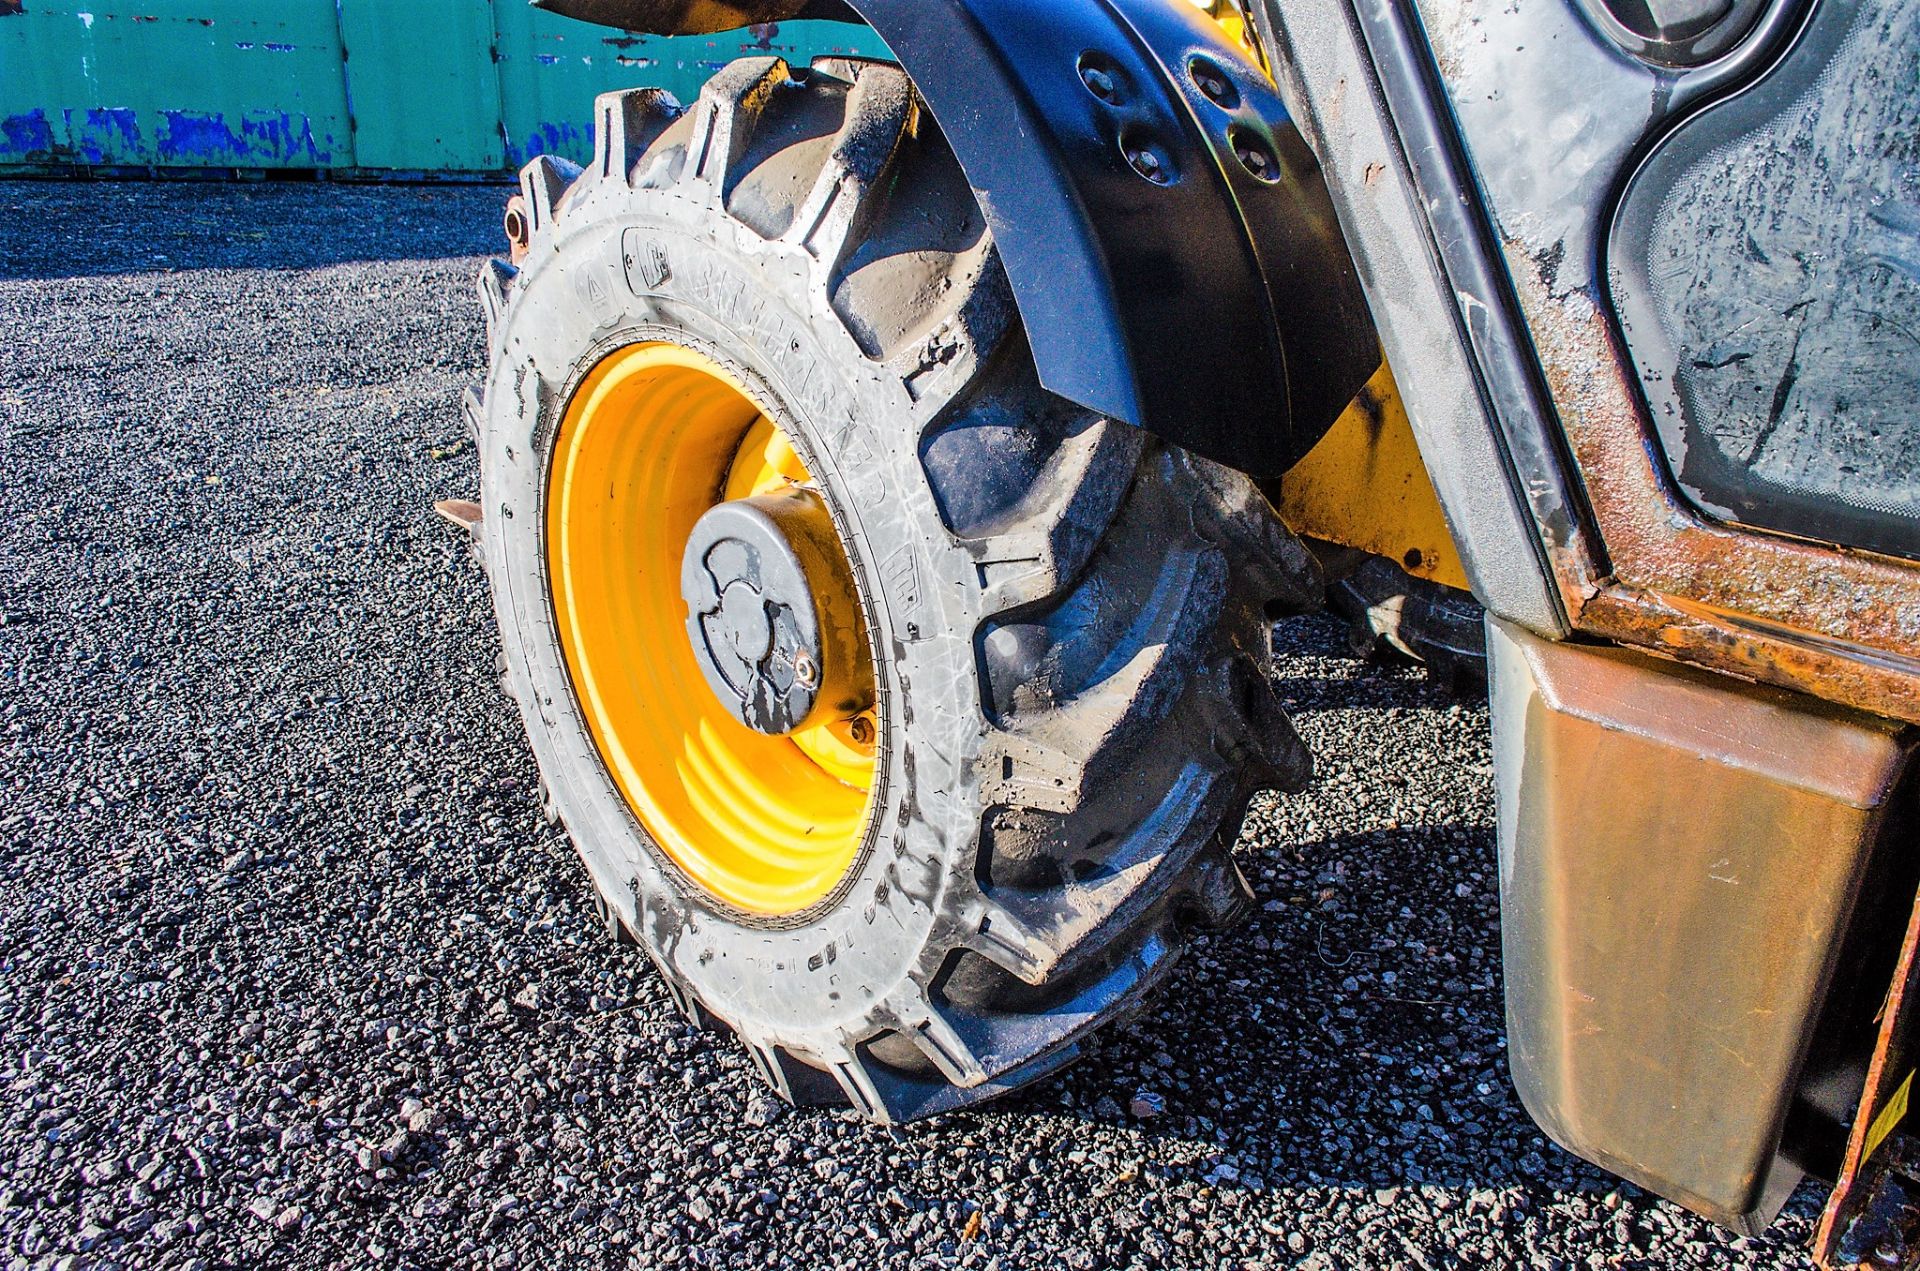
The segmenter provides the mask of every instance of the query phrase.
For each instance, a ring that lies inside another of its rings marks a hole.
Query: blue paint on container
[[[517,156],[517,163],[523,165],[543,154],[592,154],[594,141],[592,126],[570,121],[562,122],[543,122],[534,126],[527,137],[513,143],[511,148]]]
[[[142,138],[137,111],[129,108],[87,110],[83,124],[75,131],[69,117],[69,129],[74,138],[74,152],[82,163],[96,164],[129,161],[128,157],[140,155]]]
[[[28,3],[18,22],[0,22],[0,170],[55,166],[337,170],[508,174],[543,152],[582,162],[592,154],[593,101],[598,93],[643,86],[663,88],[691,102],[707,73],[743,53],[778,52],[800,66],[818,53],[882,53],[870,33],[832,23],[795,23],[679,40],[632,36],[534,11],[525,0],[438,0],[407,6],[387,0],[98,0]],[[23,10],[19,0],[0,0],[0,15]]]
[[[27,161],[44,160],[51,157],[55,148],[54,131],[44,109],[37,109],[31,112],[0,119],[0,156]]]
[[[180,111],[164,111],[164,123],[157,142],[157,152],[162,163],[191,163],[244,166],[251,162],[292,163],[323,167],[332,161],[331,146],[315,137],[311,122],[305,115],[261,114],[241,120],[236,131],[222,115]]]

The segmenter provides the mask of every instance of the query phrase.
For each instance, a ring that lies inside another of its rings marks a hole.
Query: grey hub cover
[[[688,605],[688,634],[709,686],[733,715],[753,730],[782,735],[851,705],[840,675],[828,676],[846,659],[845,640],[837,640],[822,618],[833,606],[823,604],[816,588],[852,585],[840,561],[831,521],[817,493],[795,490],[722,503],[705,514],[692,530],[683,559],[681,592]]]

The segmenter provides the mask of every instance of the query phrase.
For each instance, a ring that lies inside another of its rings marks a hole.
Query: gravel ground
[[[648,967],[598,934],[581,866],[541,817],[519,724],[492,681],[496,641],[483,577],[427,506],[476,484],[455,401],[483,361],[473,258],[495,244],[499,189],[0,183],[0,674],[0,1260],[14,1267],[630,1266],[1803,1267],[1815,1196],[1805,1190],[1766,1238],[1739,1240],[1577,1162],[1543,1141],[1517,1104],[1504,1071],[1487,716],[1409,671],[1352,663],[1324,619],[1283,627],[1282,689],[1323,762],[1314,791],[1258,804],[1240,849],[1263,906],[1252,926],[1203,946],[1156,1009],[1114,1034],[1076,1070],[992,1109],[895,1131],[772,1103],[731,1040],[682,1025]]]

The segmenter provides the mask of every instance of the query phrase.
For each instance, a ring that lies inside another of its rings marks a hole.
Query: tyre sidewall
[[[832,1059],[839,1039],[873,1025],[889,987],[911,977],[924,985],[937,968],[924,965],[957,876],[970,873],[978,831],[976,762],[985,733],[972,641],[979,595],[970,558],[946,533],[918,462],[918,435],[934,403],[888,366],[867,361],[829,305],[810,256],[787,244],[769,243],[678,189],[633,193],[621,187],[600,211],[591,191],[557,219],[564,236],[521,271],[495,349],[484,477],[490,572],[508,660],[540,768],[599,889],[658,961],[708,1008],[754,1039]],[[880,759],[867,838],[852,873],[832,897],[794,920],[774,924],[744,916],[691,884],[651,842],[601,761],[564,664],[546,562],[545,501],[554,439],[571,395],[593,366],[616,348],[658,338],[693,347],[738,377],[790,436],[839,526],[868,616],[881,704]],[[939,372],[963,382],[968,368],[948,365]]]

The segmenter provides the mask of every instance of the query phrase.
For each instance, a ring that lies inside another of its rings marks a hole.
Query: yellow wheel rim
[[[695,523],[716,504],[812,481],[788,439],[737,380],[708,358],[681,346],[648,342],[609,354],[588,376],[569,405],[556,439],[547,510],[548,560],[560,637],[569,672],[600,754],[623,796],[655,842],[692,882],[736,908],[766,917],[795,914],[827,898],[851,870],[865,834],[874,784],[876,721],[871,711],[780,737],[756,732],[732,716],[709,689],[689,641],[680,582],[682,555]]]

